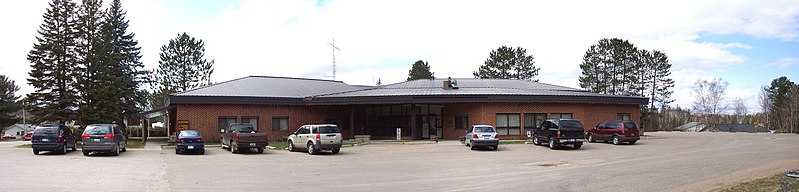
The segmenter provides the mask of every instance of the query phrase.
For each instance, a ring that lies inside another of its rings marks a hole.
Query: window
[[[234,116],[222,116],[218,117],[218,125],[220,130],[227,129],[228,126],[233,123],[236,123],[236,117]]]
[[[245,116],[240,118],[242,123],[246,123],[252,125],[255,130],[259,130],[258,127],[258,123],[259,119],[258,116]]]
[[[272,130],[275,131],[287,131],[288,129],[288,117],[273,117],[272,120]]]
[[[528,130],[531,134],[532,134],[537,127],[538,126],[542,124],[546,119],[547,114],[545,113],[533,113],[531,114],[525,114],[524,117],[524,123],[525,135]]]
[[[573,118],[573,117],[572,113],[551,113],[550,116],[550,118],[555,119],[569,119]]]
[[[629,113],[618,113],[617,116],[616,120],[630,120],[631,118],[631,114]]]
[[[469,127],[468,121],[468,116],[466,115],[455,116],[455,129],[468,129]]]
[[[302,127],[296,132],[299,134],[309,134],[310,132],[310,130],[306,127]]]
[[[520,135],[520,115],[518,114],[497,114],[496,119],[496,123],[497,133],[500,135]]]

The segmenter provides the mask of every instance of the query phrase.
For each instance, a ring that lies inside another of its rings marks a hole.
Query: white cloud
[[[672,78],[676,80],[675,97],[681,106],[691,106],[690,88],[695,80],[725,69],[742,65],[750,60],[749,56],[732,54],[731,49],[752,49],[746,42],[717,43],[696,41],[703,34],[741,34],[764,38],[792,41],[797,39],[799,4],[793,0],[757,1],[624,1],[445,1],[377,1],[355,0],[326,2],[321,8],[315,1],[275,1],[241,0],[199,19],[193,17],[193,12],[171,2],[148,0],[124,1],[123,6],[128,12],[131,28],[142,46],[143,60],[149,69],[157,66],[159,48],[178,33],[185,32],[206,42],[207,58],[216,59],[214,81],[223,81],[250,75],[290,76],[324,78],[332,74],[330,42],[334,36],[341,51],[336,53],[337,65],[337,79],[352,84],[373,84],[379,77],[384,84],[404,81],[412,63],[420,59],[428,61],[436,77],[472,77],[471,73],[488,57],[489,51],[503,45],[524,47],[535,56],[536,65],[541,68],[539,79],[543,82],[578,88],[579,64],[586,49],[600,39],[616,37],[627,39],[644,49],[655,49],[665,52],[673,65]],[[23,55],[29,50],[46,3],[36,2],[25,12],[3,8],[0,12],[11,11],[12,15],[3,16],[19,18],[23,12],[28,19],[5,25],[26,29],[13,32],[3,31],[3,38],[15,37],[13,44],[4,44],[0,53],[4,64],[12,60],[14,73],[25,73],[28,69],[16,65],[28,64]]]
[[[779,68],[783,69],[788,68],[792,66],[799,66],[799,59],[790,57],[786,58],[782,58],[775,61],[769,64],[769,65],[778,67]]]

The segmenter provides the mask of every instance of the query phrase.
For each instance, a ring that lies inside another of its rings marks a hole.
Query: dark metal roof
[[[171,95],[169,104],[274,104],[297,105],[326,105],[359,104],[418,103],[464,103],[487,102],[535,102],[558,103],[595,103],[618,104],[647,104],[647,98],[639,97],[597,94],[578,89],[523,80],[489,79],[473,79],[469,78],[453,79],[457,84],[458,89],[443,89],[443,82],[447,79],[424,79],[373,87],[348,85],[339,81],[295,78],[251,76]]]

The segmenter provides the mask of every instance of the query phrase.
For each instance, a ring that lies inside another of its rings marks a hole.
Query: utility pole
[[[342,51],[335,45],[335,39],[333,38],[332,42],[327,43],[332,47],[332,53],[333,57],[332,58],[333,70],[332,77],[334,81],[336,78],[336,63],[335,54],[336,50]]]

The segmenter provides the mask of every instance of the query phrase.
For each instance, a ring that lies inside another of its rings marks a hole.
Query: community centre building
[[[372,139],[396,139],[397,127],[401,130],[402,139],[459,139],[471,125],[483,124],[494,125],[503,139],[526,139],[526,133],[547,119],[562,118],[573,118],[582,121],[586,130],[604,120],[622,119],[640,121],[639,106],[648,102],[647,98],[593,93],[584,90],[524,80],[459,78],[455,79],[423,79],[379,86],[368,86],[350,85],[340,81],[302,78],[258,76],[249,76],[170,95],[162,111],[167,115],[168,132],[173,135],[177,129],[199,129],[208,141],[217,141],[220,137],[220,130],[230,123],[250,123],[259,130],[267,132],[271,140],[283,140],[303,124],[328,123],[337,124],[345,138],[352,138],[356,135],[370,135]]]

